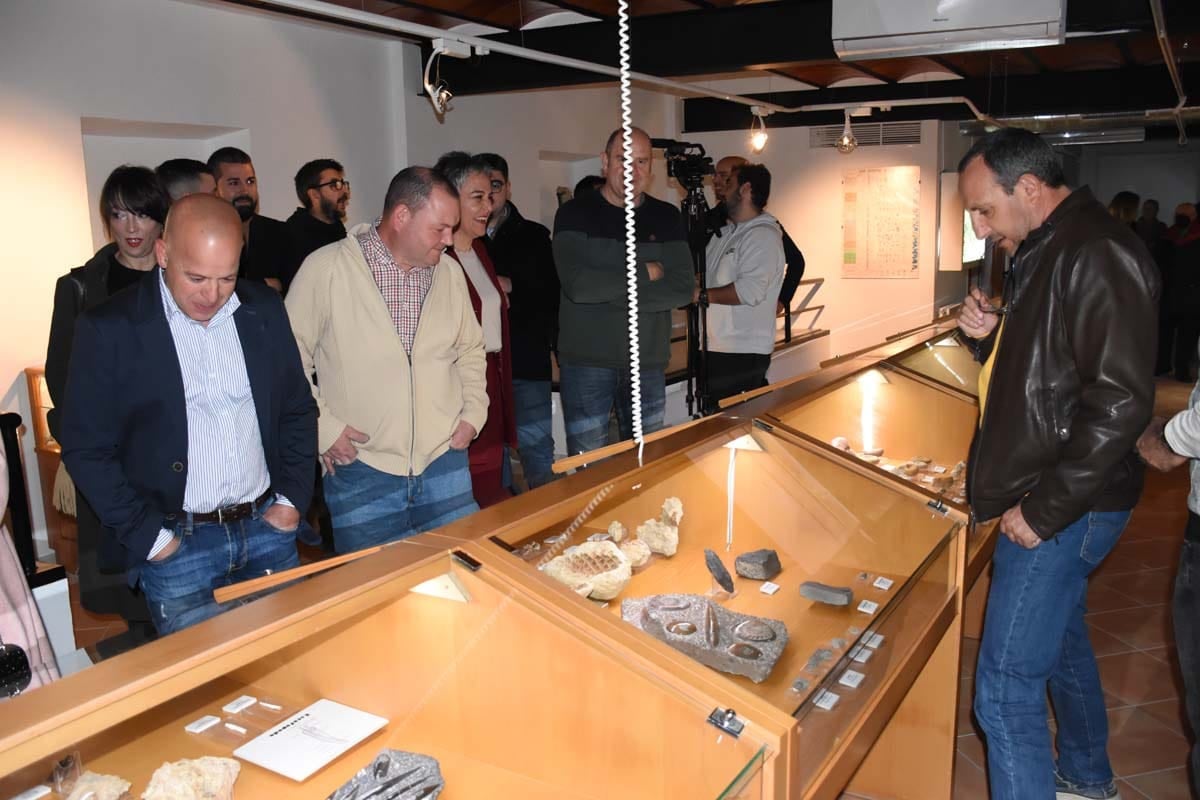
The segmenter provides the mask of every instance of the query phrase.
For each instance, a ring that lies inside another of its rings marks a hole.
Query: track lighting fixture
[[[750,133],[750,147],[754,153],[761,153],[765,147],[768,139],[768,135],[765,124],[765,116],[772,112],[765,111],[758,106],[752,106],[751,111],[753,118]]]
[[[858,147],[858,142],[852,130],[850,109],[844,109],[844,128],[841,136],[836,143],[836,147],[839,152],[843,154],[848,154],[854,151]]]

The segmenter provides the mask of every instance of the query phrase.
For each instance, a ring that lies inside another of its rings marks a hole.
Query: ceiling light
[[[841,137],[837,140],[836,145],[837,150],[843,154],[848,154],[854,151],[858,147],[858,142],[852,131],[850,110],[846,109],[844,113],[844,128]]]
[[[752,106],[751,111],[753,118],[750,133],[750,147],[754,153],[761,153],[765,147],[768,139],[768,135],[765,124],[765,116],[771,112],[764,112],[759,106]]]
[[[440,76],[440,57],[444,55],[461,59],[471,58],[471,46],[455,40],[438,38],[432,41],[432,52],[425,66],[423,83],[424,89],[430,99],[436,113],[441,116],[452,109],[450,103],[454,96],[449,86]],[[436,60],[439,65],[438,75],[435,82],[431,82],[430,72]],[[479,55],[486,55],[482,48],[478,51]]]

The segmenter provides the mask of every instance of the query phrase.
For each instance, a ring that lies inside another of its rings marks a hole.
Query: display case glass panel
[[[944,336],[936,337],[909,351],[890,360],[895,364],[953,389],[978,398],[978,381],[981,365],[965,342],[962,332],[954,331]]]
[[[802,715],[897,607],[905,604],[927,622],[946,606],[955,592],[953,561],[944,555],[953,550],[958,523],[887,482],[859,474],[804,440],[758,422],[743,424],[625,474],[563,506],[560,518],[551,526],[517,523],[499,531],[492,541],[528,565],[528,573],[567,595],[574,589],[581,596],[575,601],[644,629],[646,641],[660,640],[788,715]],[[628,582],[579,582],[560,566],[589,549],[589,540],[607,540],[614,522],[626,529],[623,540],[657,541],[655,529],[641,527],[661,518],[667,498],[678,498],[683,508],[675,554],[655,553],[644,566],[633,566]],[[748,626],[755,638],[740,637],[738,619],[729,620],[727,612],[783,624],[788,639],[764,677],[740,673],[739,651],[766,661],[771,657],[772,636],[758,626]],[[769,579],[778,589],[772,594],[764,581],[738,575],[736,557],[764,549],[773,550],[782,570]],[[706,563],[706,549],[730,572],[734,593],[720,587]],[[686,616],[699,610],[706,621],[709,603],[719,611],[714,645],[705,641],[704,623]],[[648,599],[665,595],[689,595],[692,608],[673,618],[670,605]],[[836,591],[826,592],[800,589],[807,582],[818,582]],[[814,596],[844,604],[820,603]]]
[[[442,800],[493,798],[575,799],[761,797],[765,744],[749,730],[734,738],[707,722],[713,702],[632,667],[618,650],[557,617],[482,561],[443,554],[389,575],[387,551],[332,573],[141,649],[141,659],[156,648],[171,656],[169,673],[198,668],[218,675],[141,713],[122,719],[114,699],[151,691],[162,675],[131,675],[126,685],[94,701],[114,707],[114,725],[100,729],[97,718],[86,714],[69,725],[90,735],[35,763],[19,764],[21,726],[51,714],[58,699],[71,696],[71,678],[9,703],[0,719],[0,775],[0,796],[12,796],[43,780],[53,761],[65,751],[77,750],[85,769],[130,780],[135,797],[164,760],[230,755],[246,738],[270,726],[241,721],[242,737],[222,723],[214,735],[189,733],[184,727],[205,716],[229,717],[223,707],[240,696],[277,699],[271,705],[298,710],[323,697],[387,719],[386,726],[301,783],[245,762],[234,788],[237,798],[328,797],[387,747],[436,757],[445,783]],[[297,610],[289,624],[263,632],[268,645],[247,636],[244,647],[221,656],[232,668],[204,662],[204,653],[179,653],[178,648],[213,630],[238,631],[238,620],[292,603]],[[311,603],[320,582],[350,589]],[[264,649],[240,663],[236,653]]]
[[[773,409],[768,415],[792,430],[821,442],[840,454],[893,479],[906,482],[931,497],[943,499],[965,514],[967,510],[965,489],[966,463],[978,418],[978,405],[960,393],[950,391],[884,363],[840,379],[821,391]]]

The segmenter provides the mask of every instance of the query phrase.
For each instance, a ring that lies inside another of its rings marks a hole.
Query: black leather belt
[[[252,516],[256,509],[273,494],[269,487],[262,495],[252,502],[240,503],[215,510],[211,512],[199,513],[192,513],[190,516],[193,523],[222,523],[238,521]]]

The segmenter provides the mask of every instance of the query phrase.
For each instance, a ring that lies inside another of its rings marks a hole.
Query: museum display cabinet
[[[232,795],[239,798],[326,798],[386,748],[433,756],[440,764],[445,800],[492,798],[594,799],[611,798],[782,798],[772,776],[785,731],[750,719],[736,737],[707,721],[733,701],[717,687],[693,686],[526,589],[493,563],[513,556],[483,549],[439,550],[439,545],[413,539],[294,586],[4,703],[0,725],[0,796],[10,797],[44,782],[57,761],[74,753],[86,771],[124,778],[138,797],[162,762],[211,756],[228,757],[247,739],[265,731],[275,719],[249,717],[230,703],[244,697],[258,698],[278,716],[326,699],[384,718],[387,724],[301,783],[244,761]],[[201,732],[195,723],[208,717],[220,720]]]
[[[936,382],[944,387],[978,399],[978,379],[981,367],[961,332],[955,329],[946,334],[939,333],[914,347],[891,358],[889,362],[905,370]]]
[[[605,462],[606,473],[571,499],[498,529],[482,544],[502,560],[495,565],[565,615],[651,659],[680,683],[727,692],[739,719],[787,731],[768,770],[786,798],[836,798],[846,789],[892,797],[949,798],[959,646],[958,618],[965,546],[963,522],[885,477],[860,472],[812,441],[767,422],[729,418],[702,435],[692,430],[690,442],[639,467],[633,453]],[[773,551],[778,563],[765,567],[761,551]]]

